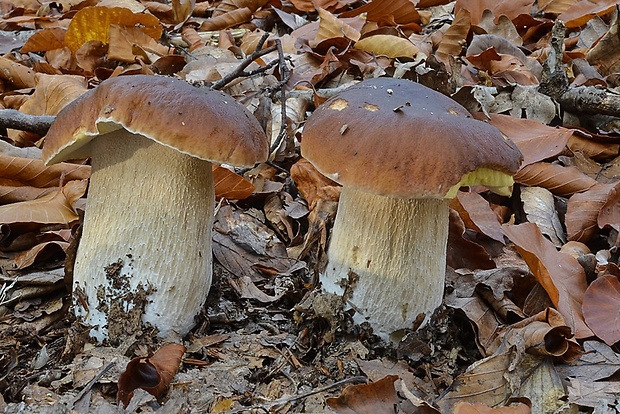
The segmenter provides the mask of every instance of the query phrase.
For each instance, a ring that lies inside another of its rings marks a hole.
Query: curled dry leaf
[[[358,29],[346,23],[344,20],[340,19],[331,13],[321,8],[318,8],[319,24],[318,32],[315,38],[317,42],[322,40],[343,37],[355,42],[359,40],[361,35]]]
[[[252,11],[247,7],[233,10],[220,15],[216,17],[209,18],[202,23],[199,31],[213,31],[226,29],[246,22],[250,20],[252,16]]]
[[[560,165],[541,162],[536,163],[524,166],[517,172],[514,178],[516,182],[529,186],[536,186],[545,188],[557,195],[566,196],[586,191],[596,185],[597,181],[580,172],[577,168],[570,166],[565,167]]]
[[[307,202],[310,210],[313,210],[319,200],[326,201],[332,201],[337,202],[339,198],[341,186],[337,183],[326,177],[320,173],[316,169],[311,163],[303,158],[300,158],[290,169],[291,176],[298,190]]]
[[[454,210],[450,208],[450,222],[448,239],[447,258],[447,265],[455,269],[465,268],[472,269],[491,269],[496,267],[488,252],[481,245],[470,240],[464,236],[466,230],[465,226],[458,213]]]
[[[610,346],[620,341],[620,280],[615,275],[605,275],[600,277],[590,284],[584,295],[583,310],[586,322],[595,334]]]
[[[559,15],[558,19],[564,22],[567,28],[576,28],[585,25],[588,21],[597,16],[602,16],[611,12],[617,5],[615,0],[603,0],[594,2],[587,1],[581,2],[576,2],[568,9]]]
[[[393,412],[394,406],[398,403],[398,399],[394,385],[395,381],[399,378],[395,375],[388,375],[380,380],[372,383],[355,385],[347,387],[338,398],[327,398],[326,405],[333,411],[340,414],[348,414],[352,413],[363,414],[371,414]]]
[[[15,270],[23,269],[32,265],[36,262],[41,262],[47,260],[56,255],[63,255],[69,246],[69,242],[55,241],[50,241],[48,242],[40,243],[28,250],[17,255],[13,260],[13,265]]]
[[[0,57],[0,79],[4,81],[15,89],[32,88],[35,86],[35,71],[25,66],[4,57]]]
[[[482,19],[482,17],[485,10],[489,10],[492,12],[496,19],[503,15],[504,15],[513,20],[522,14],[529,15],[532,4],[532,0],[481,0],[477,1],[457,0],[454,12],[456,13],[461,9],[466,9],[470,11],[472,18],[472,24],[477,25]]]
[[[373,22],[403,25],[416,24],[421,23],[421,18],[413,2],[406,0],[375,0],[355,9],[340,14],[339,17],[343,18],[357,16],[365,12],[367,21]]]
[[[183,345],[177,344],[167,344],[162,347],[150,357],[138,357],[131,360],[128,364],[124,372],[119,377],[118,384],[117,403],[122,402],[126,409],[136,389],[140,388],[148,392],[157,398],[161,397],[168,387],[179,368],[181,361],[186,349]]]
[[[487,236],[504,244],[504,235],[499,221],[497,216],[490,207],[489,203],[483,197],[476,193],[472,192],[468,192],[458,191],[457,196],[451,204],[452,208],[458,207],[457,210],[466,227],[473,229]]]
[[[518,225],[504,225],[503,230],[507,237],[516,245],[517,249],[538,281],[546,291],[551,300],[563,317],[567,325],[570,326],[577,338],[584,338],[594,335],[584,321],[582,309],[583,296],[586,289],[585,273],[583,268],[574,257],[557,251],[553,244],[544,237],[536,225],[531,222]]]
[[[603,207],[609,199],[613,186],[606,184],[597,184],[590,189],[582,193],[573,195],[568,201],[567,212],[565,216],[565,222],[568,239],[574,241],[586,242],[598,232],[598,219],[600,214],[603,213]]]
[[[460,9],[456,14],[454,19],[450,26],[444,33],[439,43],[435,54],[438,59],[448,67],[450,67],[450,61],[449,56],[460,56],[463,48],[463,39],[466,39],[471,27],[470,12],[464,9]]]

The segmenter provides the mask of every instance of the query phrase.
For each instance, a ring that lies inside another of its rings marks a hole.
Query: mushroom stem
[[[81,291],[87,301],[87,309],[77,299],[74,312],[93,328],[90,334],[100,341],[108,337],[113,342],[123,334],[130,334],[129,327],[133,321],[140,327],[140,320],[157,328],[161,337],[174,332],[184,336],[194,325],[194,319],[205,302],[211,284],[212,270],[211,233],[213,221],[214,193],[211,163],[187,155],[143,137],[121,129],[102,136],[93,141],[92,171],[82,237],[78,250],[74,270],[73,293]]]
[[[354,319],[355,323],[369,322],[377,335],[387,340],[395,332],[412,327],[420,313],[427,317],[441,304],[443,296],[449,218],[448,199],[405,199],[375,195],[352,189],[345,186],[342,191],[328,251],[328,264],[321,281],[326,291],[344,296],[356,312]]]

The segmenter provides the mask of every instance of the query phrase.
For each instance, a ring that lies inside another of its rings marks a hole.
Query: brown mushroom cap
[[[265,134],[255,117],[244,107],[229,96],[218,91],[198,89],[181,80],[166,77],[142,75],[115,77],[103,82],[96,88],[86,93],[66,107],[57,117],[45,138],[42,159],[48,164],[90,156],[89,142],[99,135],[123,128],[133,133],[142,135],[159,143],[200,159],[239,166],[250,166],[268,158],[269,145]]]
[[[339,183],[362,191],[405,198],[444,198],[453,186],[459,184],[465,175],[476,171],[464,185],[473,185],[472,179],[483,178],[480,183],[493,182],[487,177],[496,171],[509,178],[517,171],[522,159],[520,151],[493,126],[472,118],[467,110],[452,99],[420,84],[406,80],[390,78],[377,78],[359,83],[327,101],[316,110],[305,125],[301,145],[302,155],[314,164],[320,172]]]

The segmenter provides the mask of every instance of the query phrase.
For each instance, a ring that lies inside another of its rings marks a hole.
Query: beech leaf
[[[518,225],[504,225],[503,229],[508,238],[516,245],[517,249],[538,281],[546,291],[552,302],[565,319],[566,324],[570,326],[577,338],[584,338],[594,335],[584,321],[582,308],[583,296],[586,289],[586,282],[584,269],[575,258],[566,253],[558,252],[554,246],[541,233],[537,225],[530,222]]]
[[[583,310],[586,322],[595,334],[610,346],[620,341],[620,281],[615,275],[604,275],[591,283],[585,293],[583,301]]]

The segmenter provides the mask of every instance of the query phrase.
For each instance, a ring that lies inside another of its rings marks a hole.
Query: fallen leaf
[[[548,236],[552,243],[559,248],[566,242],[564,231],[557,212],[555,208],[555,202],[553,194],[544,188],[540,187],[525,187],[521,189],[521,200],[523,204],[523,209],[529,222],[536,224],[544,235]]]
[[[61,48],[65,46],[65,40],[66,28],[58,27],[51,28],[48,28],[38,31],[28,38],[26,42],[20,50],[21,53],[38,52],[43,52]]]
[[[598,225],[601,229],[607,226],[613,227],[616,231],[620,231],[620,182],[610,190],[604,203],[599,212],[597,221]]]
[[[586,191],[596,185],[597,181],[580,172],[577,168],[570,166],[564,166],[542,162],[537,162],[523,167],[515,174],[514,178],[516,182],[529,186],[536,186],[545,188],[557,195],[566,196]]]
[[[532,412],[531,408],[525,404],[521,403],[512,406],[493,408],[481,403],[476,403],[458,402],[454,407],[453,414],[531,414]]]
[[[471,27],[470,13],[465,9],[461,9],[456,14],[450,26],[444,33],[439,43],[435,54],[438,60],[444,63],[445,67],[450,67],[450,63],[449,56],[456,57],[462,55],[463,43],[467,37]]]
[[[163,346],[150,357],[136,357],[129,362],[125,370],[119,377],[118,384],[117,403],[122,402],[126,409],[136,389],[140,388],[148,392],[157,398],[160,398],[167,388],[178,370],[183,356],[186,350],[185,346],[178,344],[171,343]]]
[[[319,7],[317,10],[319,18],[319,26],[317,34],[315,38],[317,42],[322,40],[343,37],[355,42],[359,40],[361,35],[358,30],[345,22],[344,20],[340,19],[331,13]]]
[[[609,275],[604,275],[591,283],[585,293],[583,301],[583,311],[586,322],[593,332],[608,345],[612,345],[620,341],[620,281],[617,276]]]
[[[411,58],[415,57],[418,52],[418,48],[407,39],[391,35],[384,35],[378,34],[370,36],[364,38],[355,43],[354,48],[362,50],[377,56],[382,55],[386,56],[390,58],[405,57]]]
[[[395,388],[394,383],[399,377],[395,375],[389,375],[378,381],[366,384],[353,385],[346,388],[338,398],[328,398],[325,403],[331,410],[339,414],[370,414],[394,412],[394,406],[398,404],[398,400]]]
[[[247,7],[242,8],[227,12],[216,17],[206,19],[201,25],[199,31],[213,31],[226,29],[248,21],[252,18],[252,11]]]
[[[468,192],[458,191],[454,203],[450,202],[453,209],[455,204],[459,204],[461,208],[457,210],[463,221],[466,227],[473,229],[505,245],[504,234],[497,216],[490,207],[488,201],[478,194],[474,192]]]
[[[228,169],[213,163],[213,175],[215,190],[215,194],[218,199],[223,198],[231,200],[242,200],[253,194],[254,186],[250,181]]]
[[[150,14],[146,13],[133,13],[130,9],[118,7],[86,7],[80,10],[75,14],[70,23],[65,36],[65,44],[75,53],[81,46],[90,41],[99,41],[105,44],[109,43],[109,31],[112,24],[131,27],[137,27],[153,39],[159,40],[162,32],[162,28],[157,18]]]
[[[565,217],[565,223],[568,239],[574,241],[588,242],[598,231],[598,218],[603,212],[603,207],[608,199],[613,187],[608,184],[597,184],[590,189],[580,194],[575,194],[568,199],[567,211]]]
[[[536,225],[531,222],[518,225],[504,225],[503,229],[506,235],[516,246],[519,252],[538,281],[543,287],[551,300],[563,317],[566,323],[573,331],[577,338],[584,338],[594,335],[584,321],[582,308],[583,296],[586,289],[585,271],[575,258],[565,253],[558,252],[554,246],[544,237]]]

